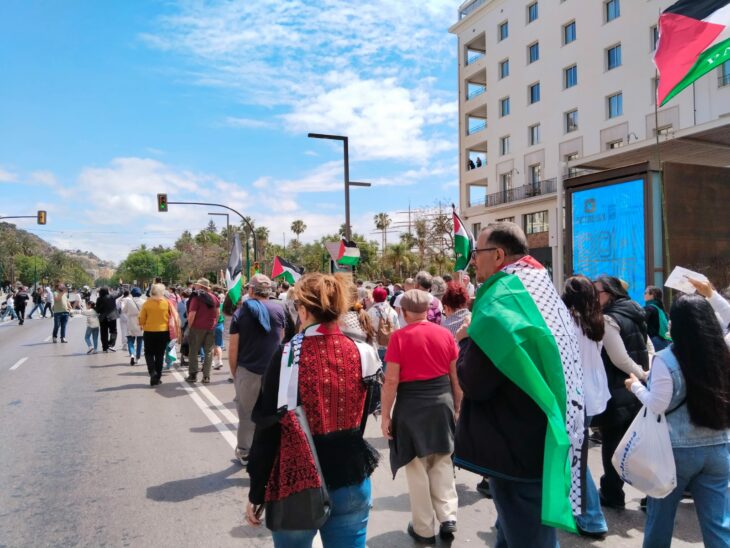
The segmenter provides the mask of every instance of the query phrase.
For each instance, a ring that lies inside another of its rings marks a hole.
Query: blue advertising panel
[[[617,277],[629,283],[630,297],[643,305],[643,295],[646,283],[645,231],[644,220],[644,180],[636,180],[627,182],[573,192],[572,197],[572,214],[573,272],[593,279],[603,274]]]

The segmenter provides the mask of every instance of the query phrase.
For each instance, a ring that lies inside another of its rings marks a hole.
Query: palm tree
[[[387,243],[387,229],[391,224],[391,220],[387,213],[382,212],[374,215],[374,222],[376,229],[381,230],[382,232],[382,253],[384,256],[385,252]]]
[[[425,256],[428,245],[428,224],[426,218],[420,218],[415,220],[414,226],[415,230],[415,242],[418,248],[420,267],[423,268],[425,261]]]
[[[294,220],[291,225],[291,230],[296,236],[297,241],[299,241],[299,237],[307,228],[306,224],[301,220]]]
[[[388,259],[394,269],[398,271],[399,277],[402,278],[403,266],[408,267],[410,261],[409,252],[405,245],[401,244],[394,244],[389,247],[388,252]]]

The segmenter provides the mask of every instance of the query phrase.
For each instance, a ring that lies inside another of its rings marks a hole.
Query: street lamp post
[[[349,190],[350,186],[370,187],[371,183],[349,181],[349,140],[347,136],[334,135],[314,133],[308,133],[308,138],[336,140],[343,142],[344,170],[345,200],[345,236],[348,241],[351,240],[350,205],[350,201]]]
[[[228,250],[230,251],[231,246],[230,227],[229,219],[230,215],[226,213],[223,213],[209,212],[208,215],[215,216],[222,216],[226,217],[226,227]]]

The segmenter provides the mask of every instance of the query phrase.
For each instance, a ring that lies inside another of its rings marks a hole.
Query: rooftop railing
[[[484,122],[473,124],[475,125],[470,125],[467,130],[467,135],[471,135],[482,131],[486,129],[487,125],[486,119]]]
[[[474,0],[474,2],[470,3],[459,12],[459,18],[460,20],[466,17],[481,6],[485,4],[487,0]]]
[[[486,87],[482,87],[480,88],[476,88],[471,91],[467,94],[467,100],[469,100],[481,95],[486,92]]]

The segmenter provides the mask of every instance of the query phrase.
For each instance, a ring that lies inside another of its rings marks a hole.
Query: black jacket
[[[464,394],[456,432],[455,447],[455,464],[478,474],[509,479],[542,480],[544,447],[547,423],[546,415],[530,397],[502,374],[472,339],[467,338],[461,342],[457,368],[459,382]]]
[[[112,295],[107,293],[108,294],[102,295],[97,299],[95,306],[95,310],[98,314],[101,320],[107,320],[110,316],[114,317],[116,312],[116,301]]]

